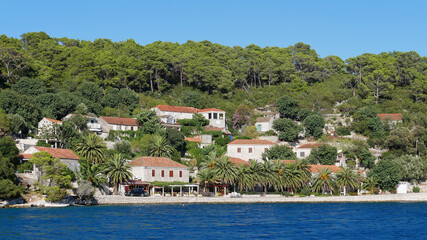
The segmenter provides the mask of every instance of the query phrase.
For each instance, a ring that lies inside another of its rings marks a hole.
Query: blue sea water
[[[52,208],[0,209],[0,239],[144,239],[148,238],[159,239],[427,239],[427,203],[301,203],[289,204],[196,204],[176,205],[134,205]]]

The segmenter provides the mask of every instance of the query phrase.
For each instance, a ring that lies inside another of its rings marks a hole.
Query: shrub
[[[86,180],[83,180],[79,182],[79,186],[77,189],[76,193],[78,197],[82,200],[86,199],[90,199],[93,197],[95,189],[90,182]]]
[[[11,180],[7,179],[2,179],[4,180],[0,180],[0,199],[5,199],[3,200],[18,198],[20,195],[22,191],[22,188],[14,184]]]
[[[412,190],[413,190],[414,193],[419,193],[420,192],[420,188],[416,186],[414,186]]]
[[[25,170],[33,170],[33,164],[31,164],[31,163],[27,161],[17,166],[17,171],[20,173],[24,173]]]
[[[380,193],[380,189],[381,188],[377,187],[373,189],[373,193],[375,194],[379,194]]]
[[[346,136],[351,135],[350,128],[346,127],[338,127],[336,130],[336,134],[339,136]]]
[[[311,192],[310,188],[306,186],[307,187],[302,188],[300,194],[303,195],[308,196],[312,193]]]
[[[291,193],[286,191],[287,192],[283,192],[282,195],[282,196],[289,197],[295,196]]]
[[[43,189],[47,196],[46,199],[47,202],[59,202],[63,199],[66,194],[66,190],[64,189],[62,189],[58,186],[54,186],[52,187],[47,187]]]

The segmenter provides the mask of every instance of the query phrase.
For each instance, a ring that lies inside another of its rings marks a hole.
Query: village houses
[[[154,181],[165,182],[182,182],[189,183],[189,171],[188,167],[172,160],[168,158],[162,157],[151,157],[145,156],[136,159],[130,162],[132,174],[133,174],[134,180],[150,182],[156,182]]]

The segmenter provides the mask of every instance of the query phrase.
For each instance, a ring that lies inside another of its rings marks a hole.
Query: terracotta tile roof
[[[62,121],[48,118],[44,118],[47,120],[51,122],[62,124]]]
[[[401,121],[402,119],[402,114],[398,113],[394,114],[377,114],[377,116],[379,116],[381,120],[386,120],[397,121]]]
[[[317,148],[325,144],[321,143],[306,143],[308,144],[304,144],[296,148],[311,148],[309,149],[313,148]]]
[[[190,137],[185,137],[185,140],[188,141],[193,142],[202,143],[202,141],[199,136],[195,136],[197,137],[188,138]]]
[[[318,173],[321,169],[326,168],[327,168],[332,172],[334,173],[342,171],[343,170],[339,167],[334,165],[309,165],[310,169],[310,172],[314,173]]]
[[[136,159],[130,162],[130,165],[138,167],[144,166],[159,167],[172,167],[183,168],[187,168],[187,166],[183,165],[168,158],[162,157],[151,157],[145,156]]]
[[[294,160],[279,160],[279,162],[283,162],[285,164],[292,163],[290,164],[294,164],[297,162]]]
[[[229,157],[228,156],[228,160],[233,163],[239,166],[240,165],[249,165],[249,162],[248,162],[244,160],[239,158]]]
[[[52,157],[56,158],[65,159],[73,159],[77,160],[80,159],[72,150],[66,149],[52,148],[44,147],[40,147],[36,146],[35,148],[39,151],[42,152],[46,152],[52,155]]]
[[[109,124],[120,125],[133,126],[137,126],[139,125],[137,120],[133,118],[127,118],[109,117],[101,116],[100,119],[102,119]]]
[[[193,113],[197,113],[198,111],[198,109],[197,108],[181,106],[177,106],[163,105],[157,105],[157,106],[153,108],[157,108],[162,111],[173,112]]]
[[[274,145],[274,143],[270,141],[266,140],[258,139],[237,139],[227,144],[230,145]]]
[[[200,112],[211,112],[209,111],[218,112],[226,112],[224,111],[219,109],[213,108],[209,108],[207,109],[202,109],[197,111]]]
[[[208,126],[205,126],[205,131],[222,131],[225,129],[223,128],[215,127],[210,125],[206,125]]]
[[[30,159],[32,155],[33,154],[20,154],[19,153],[18,158],[23,159]]]
[[[256,120],[256,122],[269,122],[271,118],[269,117],[258,117]]]

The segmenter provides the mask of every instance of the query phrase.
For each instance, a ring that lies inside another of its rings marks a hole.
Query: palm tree
[[[297,166],[298,165],[289,163],[290,164],[286,164],[285,167],[284,176],[286,180],[287,186],[289,192],[294,193],[294,190],[299,188],[303,186],[304,180],[302,175],[303,171],[297,168]]]
[[[114,191],[116,194],[119,184],[120,184],[129,180],[133,178],[132,177],[131,167],[126,161],[121,154],[114,154],[113,158],[109,161],[108,161],[106,165],[105,172],[106,173],[109,180],[114,186]]]
[[[105,184],[106,183],[106,179],[104,174],[103,173],[103,168],[98,164],[92,164],[86,160],[84,158],[82,162],[81,160],[80,168],[80,172],[78,172],[78,176],[80,180],[86,180],[92,183],[93,186],[99,188],[101,183]]]
[[[367,177],[363,182],[363,189],[367,190],[372,194],[374,189],[378,186],[378,182],[377,179],[371,176],[369,177]]]
[[[93,134],[90,134],[85,137],[83,142],[76,145],[76,152],[93,164],[97,163],[101,163],[104,161],[105,157],[105,153],[106,147],[104,144],[102,139],[97,136]]]
[[[312,185],[313,191],[318,192],[326,193],[327,190],[333,190],[335,186],[335,183],[332,174],[331,170],[328,169],[330,168],[324,167],[326,168],[322,168],[315,177]]]
[[[302,161],[303,160],[296,160],[295,167],[300,171],[301,177],[303,181],[303,183],[301,187],[304,187],[310,181],[311,177],[310,166]]]
[[[216,151],[211,151],[208,155],[206,159],[201,163],[200,164],[200,168],[203,169],[210,169],[214,168],[217,160]]]
[[[346,189],[349,188],[350,190],[353,189],[357,188],[359,184],[358,177],[350,168],[343,168],[341,172],[337,173],[335,181],[340,188],[340,190],[343,189],[344,191],[344,196],[346,193]]]
[[[212,169],[213,169],[215,174],[218,178],[223,184],[233,184],[236,178],[236,172],[237,168],[234,163],[230,162],[226,156],[221,156],[216,160],[215,165]]]
[[[276,191],[282,191],[286,188],[287,184],[284,177],[285,166],[283,162],[283,161],[278,160],[274,160],[272,161],[271,170],[272,172],[275,176],[275,180],[273,183],[273,185]]]
[[[198,172],[197,175],[197,181],[201,183],[203,183],[202,184],[204,188],[204,192],[206,192],[206,188],[209,184],[216,183],[217,179],[213,170],[211,169],[205,169],[203,170]]]
[[[264,186],[265,175],[266,175],[262,164],[252,159],[249,161],[248,171],[251,176],[251,182],[248,186],[248,187],[253,188],[258,184],[262,186]]]
[[[172,151],[173,151],[173,147],[169,144],[166,138],[159,135],[154,135],[151,141],[148,146],[148,154],[149,156],[160,157],[171,157]]]
[[[244,189],[250,188],[252,187],[254,182],[253,180],[253,176],[252,176],[248,166],[242,164],[237,168],[236,175],[236,182],[238,186],[241,191]]]

